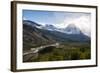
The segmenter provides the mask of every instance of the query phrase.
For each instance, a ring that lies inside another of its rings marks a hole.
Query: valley
[[[40,26],[42,25],[35,22],[27,20],[24,20],[23,23],[23,62],[36,62],[49,61],[53,61],[70,60],[80,60],[91,59],[91,46],[90,48],[91,43],[89,42],[91,42],[90,38],[92,37],[89,37],[82,32],[81,31],[78,27],[73,24],[69,25],[66,29],[67,30],[63,29],[59,29],[55,27],[50,25],[50,28],[48,24],[47,28],[46,26]]]
[[[28,57],[30,58],[25,61],[23,62],[34,62],[49,61],[54,61],[69,60],[81,60],[90,59],[91,57],[91,52],[90,54],[91,49],[90,48],[89,43],[65,43],[67,44],[64,43],[62,44],[60,44],[60,45],[56,47],[57,46],[51,46],[40,49],[42,50],[38,50],[38,52],[34,53],[30,53],[33,54],[31,57]]]

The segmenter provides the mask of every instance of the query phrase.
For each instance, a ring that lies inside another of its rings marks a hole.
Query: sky
[[[87,13],[77,12],[69,12],[65,11],[67,12],[59,11],[44,11],[30,10],[23,10],[23,20],[30,20],[38,23],[42,25],[48,24],[53,25],[58,28],[65,28],[70,24],[74,24],[84,31],[85,32],[90,32],[91,22],[91,13]]]

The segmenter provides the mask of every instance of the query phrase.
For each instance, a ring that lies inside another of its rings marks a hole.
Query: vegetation
[[[52,44],[58,42],[56,43],[60,43],[60,45],[58,46],[54,46],[56,47],[51,46],[44,48],[41,50],[40,50],[37,52],[26,55],[23,55],[23,61],[26,62],[32,62],[47,61],[53,61],[68,60],[79,60],[90,59],[91,57],[91,49],[90,49],[91,47],[90,46],[91,38],[87,36],[82,33],[76,34],[68,34],[57,31],[51,31],[44,29],[39,29],[36,27],[41,25],[37,23],[32,21],[25,20],[24,22],[23,20],[23,53],[25,52],[32,51],[31,48],[36,48],[41,46],[44,45]]]
[[[78,44],[74,43],[69,43],[71,44],[67,43],[62,43],[62,44],[58,46],[60,47],[52,47],[54,46],[47,47],[43,49],[38,52],[38,57],[36,58],[32,57],[26,62],[32,62],[47,61],[53,61],[68,60],[79,60],[90,59],[91,58],[91,54],[90,45],[85,43],[76,43]]]

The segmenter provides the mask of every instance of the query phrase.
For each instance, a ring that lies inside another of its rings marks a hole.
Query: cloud
[[[90,36],[91,32],[91,14],[89,13],[63,13],[65,14],[61,13],[63,14],[58,13],[56,14],[55,12],[56,21],[59,21],[58,24],[54,24],[55,27],[60,28],[65,28],[69,25],[71,24],[75,24],[85,35]],[[69,14],[69,15],[68,16],[68,14]]]
[[[91,32],[91,20],[90,15],[82,15],[84,16],[80,16],[79,18],[73,18],[75,19],[72,18],[68,21],[65,20],[65,22],[67,25],[66,26],[73,23],[74,24],[79,28],[80,28],[82,32],[88,36],[90,36]]]
[[[27,18],[25,17],[23,17],[23,20],[27,20]]]

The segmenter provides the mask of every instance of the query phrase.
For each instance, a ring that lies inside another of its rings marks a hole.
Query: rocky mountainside
[[[23,23],[23,48],[26,50],[30,49],[31,47],[35,47],[48,44],[52,44],[56,42],[89,42],[90,40],[90,38],[88,36],[84,35],[84,32],[83,34],[79,28],[78,28],[73,24],[68,25],[65,29],[58,29],[52,25],[49,25],[43,26],[35,22],[27,20],[24,20]]]
[[[48,44],[54,43],[56,41],[52,40],[52,38],[51,37],[47,35],[42,33],[41,29],[38,29],[37,26],[41,26],[40,25],[36,23],[31,21],[25,21],[27,20],[23,21],[23,47],[26,51],[27,48],[27,50],[31,48],[31,47],[35,47]]]

